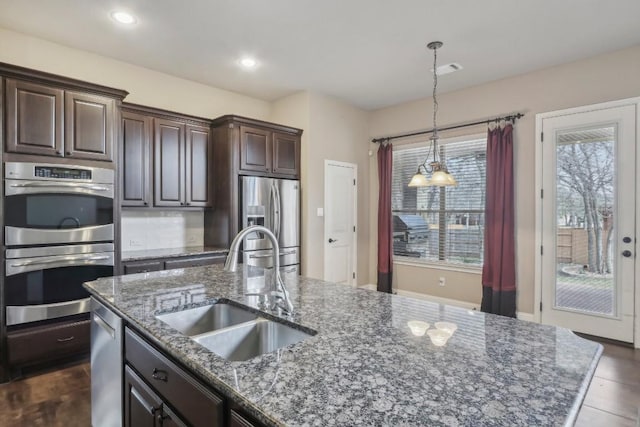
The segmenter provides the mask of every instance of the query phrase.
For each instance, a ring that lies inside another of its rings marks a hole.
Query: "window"
[[[420,164],[424,163],[429,147],[429,142],[400,146],[394,149],[392,187],[392,200],[394,255],[398,257],[404,257],[440,263],[462,264],[472,266],[481,266],[483,261],[484,220],[486,175],[486,138],[480,136],[461,138],[439,141],[440,156],[445,162],[448,169],[458,181],[458,187],[407,187],[408,183]]]

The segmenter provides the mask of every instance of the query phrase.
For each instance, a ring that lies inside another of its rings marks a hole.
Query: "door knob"
[[[622,252],[622,255],[625,257],[631,257],[632,253],[631,251],[627,250],[626,250]]]
[[[339,241],[336,239],[329,238],[328,242],[331,243]]]
[[[626,237],[623,238],[623,242],[626,243],[631,243],[632,240],[631,237],[626,236]]]

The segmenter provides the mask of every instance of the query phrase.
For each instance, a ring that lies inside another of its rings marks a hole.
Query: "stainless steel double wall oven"
[[[7,162],[5,166],[4,186],[5,281],[6,326],[12,326],[65,317],[90,312],[89,296],[82,286],[83,282],[114,275],[114,171],[110,169],[66,165]]]

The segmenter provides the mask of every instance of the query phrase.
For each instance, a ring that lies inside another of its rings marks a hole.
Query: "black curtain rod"
[[[502,120],[510,121],[514,121],[523,117],[525,115],[522,113],[516,113],[518,114],[504,116],[475,122],[467,123],[440,128],[438,128],[438,131],[443,131],[456,129],[478,125],[483,124],[488,124],[492,122],[498,122]],[[375,138],[371,140],[372,143],[376,143],[387,142],[391,140],[433,133],[433,129],[428,130],[404,134],[387,137]]]

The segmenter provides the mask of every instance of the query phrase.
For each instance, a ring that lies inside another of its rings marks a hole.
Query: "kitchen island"
[[[264,271],[258,268],[246,266],[233,274],[216,265],[100,279],[85,285],[91,294],[123,318],[126,325],[204,384],[260,423],[267,425],[349,425],[404,425],[489,426],[573,425],[602,351],[602,346],[576,336],[568,330],[499,316],[295,276],[284,277],[296,311],[292,318],[263,313],[269,319],[298,325],[315,334],[294,345],[244,361],[228,361],[156,318],[158,314],[175,312],[222,300],[257,310],[259,299],[254,294],[264,286]],[[427,334],[417,337],[407,325],[412,319],[427,322],[448,321],[458,326],[444,346],[435,346]]]

